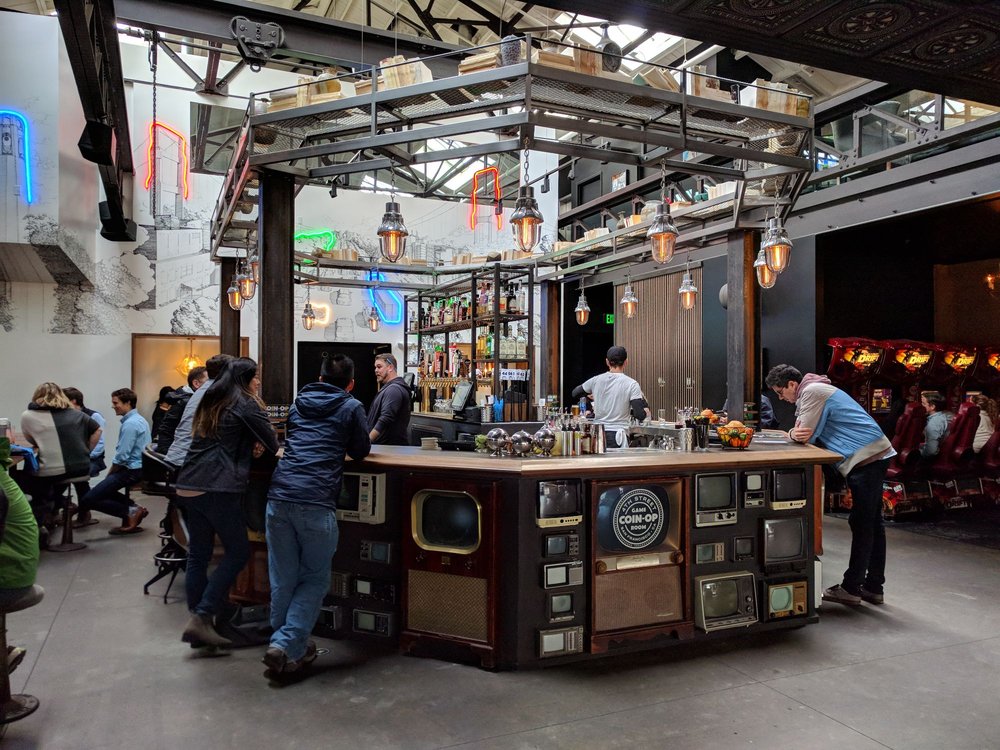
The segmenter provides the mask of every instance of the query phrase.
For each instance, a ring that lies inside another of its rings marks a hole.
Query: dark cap
[[[606,357],[609,361],[623,363],[627,358],[627,353],[625,348],[621,346],[612,346],[607,352]]]

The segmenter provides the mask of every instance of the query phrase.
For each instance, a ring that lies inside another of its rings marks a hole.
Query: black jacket
[[[193,394],[193,391],[189,391],[182,388],[170,392],[166,397],[165,401],[171,406],[159,423],[159,427],[156,434],[156,452],[165,455],[173,442],[176,429],[184,412],[185,407]]]
[[[408,425],[410,417],[411,401],[410,391],[402,377],[397,377],[385,385],[374,398],[368,417],[368,430],[378,430],[379,434],[373,443],[381,445],[409,445],[408,434]]]
[[[177,489],[231,493],[243,493],[247,486],[252,458],[253,444],[258,441],[264,444],[266,450],[273,454],[277,452],[278,445],[275,433],[264,410],[252,399],[243,397],[221,416],[216,437],[194,436],[184,464],[177,478],[176,485]]]

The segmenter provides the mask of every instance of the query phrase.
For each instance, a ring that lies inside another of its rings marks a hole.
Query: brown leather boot
[[[218,634],[213,627],[211,615],[193,614],[182,634],[182,641],[187,643],[214,646],[228,646],[232,644],[230,640]]]

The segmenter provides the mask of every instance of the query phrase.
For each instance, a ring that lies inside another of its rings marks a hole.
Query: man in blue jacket
[[[342,482],[345,455],[359,461],[370,453],[371,446],[364,406],[349,394],[354,386],[354,363],[343,354],[323,358],[319,382],[307,385],[298,394],[289,412],[284,452],[275,470],[268,496],[266,520],[271,596],[270,618],[274,632],[262,661],[272,673],[293,672],[316,658],[316,646],[308,638],[317,620],[324,596],[329,589],[332,558],[336,550],[339,536],[335,513]]]

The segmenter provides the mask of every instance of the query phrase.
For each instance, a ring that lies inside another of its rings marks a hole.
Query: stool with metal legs
[[[19,599],[0,607],[0,725],[10,723],[26,717],[39,708],[39,700],[31,695],[22,694],[12,695],[10,687],[6,632],[6,614],[26,609],[40,602],[44,595],[44,589],[40,586],[34,585]]]
[[[59,481],[55,486],[61,488],[62,506],[62,537],[60,543],[55,545],[49,545],[48,550],[54,552],[66,552],[75,551],[86,548],[86,544],[73,541],[73,526],[71,514],[72,489],[75,483],[88,480],[90,477],[75,477]],[[84,512],[81,507],[80,512]]]

